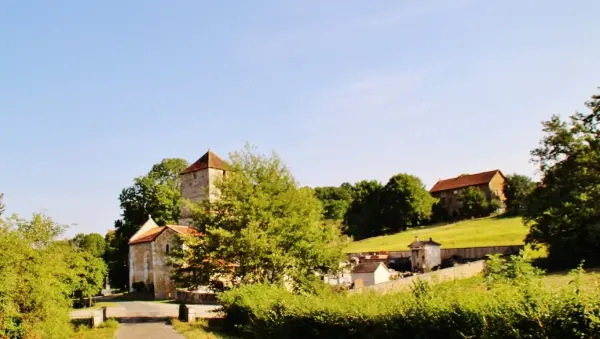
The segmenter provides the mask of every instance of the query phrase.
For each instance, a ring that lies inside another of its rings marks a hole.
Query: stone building
[[[416,237],[412,243],[408,245],[411,251],[411,256],[410,258],[412,271],[423,272],[428,272],[441,266],[441,255],[440,244],[432,240],[430,237],[428,241],[421,241]]]
[[[198,232],[191,226],[191,219],[190,212],[182,206],[182,212],[178,225],[172,225],[158,226],[150,216],[148,220],[129,240],[129,290],[133,291],[133,283],[143,282],[148,290],[153,291],[155,298],[160,299],[169,299],[175,297],[175,287],[170,278],[170,270],[166,262],[169,251],[175,246],[177,236],[183,234],[193,234]],[[198,202],[207,199],[213,200],[218,198],[219,194],[214,183],[225,175],[228,168],[226,163],[210,150],[199,159],[181,173],[181,185],[182,201],[186,199],[194,202]]]
[[[459,190],[471,187],[476,187],[483,191],[489,201],[495,198],[500,200],[503,204],[506,199],[503,190],[505,182],[505,178],[500,170],[495,170],[473,174],[465,174],[454,178],[439,180],[430,190],[431,195],[440,199],[441,204],[451,217],[459,217],[461,204],[458,196]]]

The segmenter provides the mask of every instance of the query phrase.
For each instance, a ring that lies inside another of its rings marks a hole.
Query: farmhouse
[[[500,170],[494,170],[473,174],[466,174],[458,176],[454,178],[439,180],[430,190],[431,195],[440,199],[441,204],[450,216],[457,217],[459,214],[461,203],[458,198],[459,190],[471,187],[475,187],[481,189],[485,194],[489,201],[496,198],[503,202],[506,200],[503,190],[505,182],[505,178]]]
[[[390,273],[387,267],[384,263],[380,262],[366,262],[358,264],[354,267],[351,273],[351,280],[353,284],[357,285],[368,286],[377,284],[388,281],[390,277]]]
[[[193,202],[197,202],[207,199],[213,200],[218,199],[219,193],[214,183],[223,177],[230,167],[214,153],[209,150],[203,156],[181,173],[181,190],[182,198],[181,217],[177,225],[158,226],[150,216],[148,220],[129,240],[129,290],[133,292],[135,283],[143,282],[147,290],[153,291],[155,298],[160,299],[175,297],[175,287],[170,278],[170,269],[165,261],[169,252],[176,244],[177,235],[197,234],[197,232],[191,225],[191,213],[182,202],[187,199]]]

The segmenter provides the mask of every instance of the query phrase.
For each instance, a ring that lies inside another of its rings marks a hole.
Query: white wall
[[[379,265],[375,272],[369,273],[351,273],[351,280],[354,284],[356,280],[361,279],[363,282],[363,286],[368,286],[377,284],[389,281],[390,276],[389,272],[383,265]]]

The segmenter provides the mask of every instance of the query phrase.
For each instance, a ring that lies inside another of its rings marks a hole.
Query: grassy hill
[[[528,228],[524,226],[520,217],[513,218],[486,218],[460,222],[446,225],[417,228],[411,228],[406,231],[391,235],[375,237],[362,240],[351,243],[345,250],[346,253],[361,252],[391,251],[394,250],[408,250],[408,246],[413,240],[416,235],[423,241],[432,237],[434,241],[441,243],[443,248],[477,247],[482,246],[507,245],[523,244],[525,236],[528,232]]]

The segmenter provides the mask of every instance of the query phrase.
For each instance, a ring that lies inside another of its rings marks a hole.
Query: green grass
[[[524,226],[520,217],[506,218],[497,218],[491,217],[438,226],[411,228],[406,231],[390,235],[370,238],[350,243],[345,250],[346,253],[387,251],[401,251],[408,250],[408,246],[416,236],[423,240],[431,238],[442,244],[442,248],[455,248],[523,244],[528,228]]]
[[[219,333],[220,327],[210,323],[208,319],[199,319],[194,323],[191,324],[179,321],[178,319],[171,319],[171,324],[175,329],[179,333],[183,335],[187,339],[221,339],[234,338]]]
[[[97,328],[91,328],[86,325],[80,325],[76,327],[72,336],[70,336],[74,339],[110,339],[114,338],[116,330],[118,329],[119,323],[113,319],[109,319],[104,322]]]

